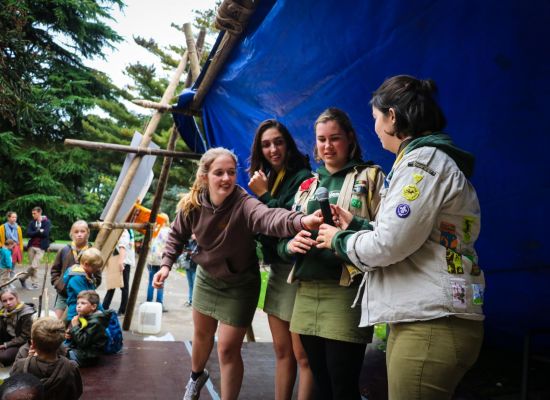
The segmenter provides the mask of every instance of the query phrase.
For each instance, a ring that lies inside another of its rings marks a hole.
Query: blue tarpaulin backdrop
[[[311,155],[314,142],[313,121],[326,108],[333,105],[348,112],[359,135],[365,158],[373,160],[389,171],[394,156],[382,149],[374,131],[369,101],[371,94],[387,77],[402,74],[434,79],[439,87],[440,101],[448,120],[448,132],[459,146],[474,153],[477,159],[473,182],[478,191],[482,209],[482,231],[477,247],[487,280],[485,307],[488,331],[498,336],[506,330],[522,335],[527,328],[550,327],[550,301],[547,295],[550,282],[550,263],[544,243],[550,210],[550,183],[548,163],[549,140],[547,112],[542,99],[549,100],[548,27],[550,9],[548,1],[407,1],[403,0],[367,1],[262,0],[251,19],[244,36],[210,90],[202,107],[208,147],[223,146],[233,149],[240,158],[240,183],[245,186],[249,151],[256,126],[265,118],[277,118],[289,127],[301,149]],[[197,143],[183,126],[183,117],[177,119],[187,143]]]

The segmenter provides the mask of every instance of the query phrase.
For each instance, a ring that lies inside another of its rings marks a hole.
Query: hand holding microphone
[[[317,248],[322,248],[331,249],[331,245],[332,239],[335,234],[339,229],[335,227],[335,224],[332,217],[331,207],[328,200],[328,190],[324,187],[319,187],[315,193],[315,197],[319,202],[324,221],[324,223],[319,229],[317,240]]]
[[[324,223],[333,226],[335,225],[333,221],[332,214],[328,198],[329,194],[328,190],[324,187],[319,187],[315,193],[315,198],[319,203],[322,214],[324,221]]]

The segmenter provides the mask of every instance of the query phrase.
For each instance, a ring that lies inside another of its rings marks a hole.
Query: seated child
[[[0,249],[0,285],[4,285],[10,280],[13,269],[12,254],[12,250],[16,244],[12,239],[8,239]]]
[[[33,375],[28,373],[18,373],[4,380],[4,381],[0,387],[0,399],[5,400],[42,400],[46,399],[44,393],[44,387],[41,381]]]
[[[76,307],[78,294],[82,291],[89,290],[95,291],[96,287],[94,276],[99,272],[103,264],[103,260],[101,256],[101,252],[96,248],[91,247],[84,251],[80,257],[80,264],[76,264],[66,270],[63,279],[64,279],[67,295],[67,316],[66,320],[71,321],[75,315],[77,315]],[[103,310],[100,306],[99,310]]]
[[[25,344],[31,337],[32,316],[35,312],[33,304],[26,304],[20,301],[17,293],[14,289],[6,288],[0,293],[0,299],[2,303],[2,307],[0,311],[0,363],[4,366],[12,364],[18,352],[19,348]]]
[[[78,368],[75,363],[62,356],[57,355],[64,339],[65,333],[65,326],[63,321],[49,317],[43,317],[34,322],[31,333],[31,347],[27,358],[17,360],[10,371],[10,375],[15,375],[19,373],[30,373],[40,379],[44,386],[45,394],[45,399],[68,400],[76,400],[82,395],[83,389],[81,377]]]
[[[78,314],[71,319],[70,326],[67,330],[65,337],[69,348],[67,354],[70,359],[76,361],[79,366],[86,366],[94,364],[98,359],[99,355],[103,354],[107,340],[106,328],[109,324],[110,312],[105,313],[98,310],[100,299],[98,294],[92,290],[88,290],[79,292],[76,309]]]

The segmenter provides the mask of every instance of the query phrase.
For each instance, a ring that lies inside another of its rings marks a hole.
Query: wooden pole
[[[149,228],[146,232],[141,248],[140,254],[132,283],[123,323],[123,330],[129,330],[133,316],[134,309],[139,291],[140,282],[149,249],[149,244],[151,239],[152,233],[151,227],[155,225],[158,212],[167,183],[170,168],[172,161],[172,157],[166,156],[163,161],[163,163],[151,210],[149,221]],[[173,151],[178,135],[177,128],[173,125],[167,149]]]
[[[197,38],[196,46],[197,52],[197,58],[199,59],[199,63],[202,56],[202,53],[206,35],[206,29],[202,27]],[[194,80],[193,82],[191,71],[189,71],[185,83],[185,87],[189,87],[193,84]]]
[[[149,229],[150,225],[149,223],[111,223],[108,227],[111,229]],[[105,222],[97,221],[89,223],[89,227],[93,229],[100,229],[107,226]]]
[[[121,207],[129,187],[135,175],[143,156],[137,154],[132,161],[111,206],[108,211],[104,220],[108,223],[113,223]],[[160,103],[166,104],[174,95],[175,91],[186,65],[189,51],[185,51],[176,70],[173,75],[169,84],[164,93]],[[159,123],[163,113],[157,111],[152,116],[147,126],[140,143],[139,149],[147,149],[152,139],[152,136],[156,129]],[[100,230],[94,243],[94,246],[101,250],[108,236],[111,229],[105,227]]]
[[[243,12],[237,23],[243,28],[238,32],[231,32],[226,30],[217,51],[212,58],[212,60],[200,84],[194,97],[189,106],[189,109],[194,110],[200,109],[203,101],[219,72],[223,67],[233,48],[239,41],[242,31],[252,13],[255,6],[255,2],[251,0],[244,0],[240,6],[244,9],[248,10],[248,12]],[[224,0],[224,1],[218,10],[224,7],[224,3],[232,3],[232,1]],[[224,8],[232,8],[232,6],[228,6]]]
[[[185,23],[183,26],[186,39],[187,48],[188,52],[188,56],[190,64],[190,68],[192,79],[194,82],[198,77],[200,73],[200,65],[192,31],[192,27],[191,23]]]
[[[171,151],[160,149],[144,148],[122,145],[106,143],[85,141],[72,139],[65,139],[64,144],[68,146],[78,147],[87,149],[98,150],[108,150],[129,153],[134,153],[140,155],[149,155],[168,156],[176,158],[191,159],[198,160],[202,155],[198,153],[188,152]]]

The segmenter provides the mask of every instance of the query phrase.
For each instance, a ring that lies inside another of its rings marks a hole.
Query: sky
[[[152,2],[141,0],[125,0],[126,6],[121,12],[116,6],[112,14],[114,21],[108,21],[109,25],[120,35],[124,37],[124,41],[117,44],[115,50],[105,49],[105,60],[100,59],[88,60],[87,65],[108,74],[117,86],[122,87],[131,83],[130,79],[124,75],[124,70],[127,65],[139,61],[147,65],[154,64],[159,66],[155,57],[133,42],[132,36],[140,36],[146,39],[153,39],[162,46],[172,44],[185,43],[185,34],[170,26],[172,22],[181,25],[187,22],[193,22],[194,16],[193,10],[205,10],[214,8],[216,0],[156,0]],[[172,71],[167,72],[158,67],[157,73],[167,76],[171,76]],[[195,38],[197,33],[194,27]]]

